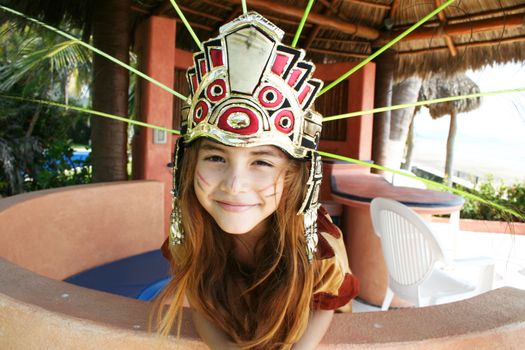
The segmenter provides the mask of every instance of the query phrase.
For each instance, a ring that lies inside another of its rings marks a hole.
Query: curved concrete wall
[[[178,349],[206,349],[193,328],[186,309],[180,339],[174,337],[162,338],[146,331],[151,304],[75,286],[57,280],[64,276],[96,265],[158,247],[163,238],[163,209],[154,202],[162,203],[163,185],[155,182],[127,182],[125,183],[90,185],[36,193],[0,200],[0,257],[0,302],[0,349]],[[466,301],[433,307],[405,309],[386,312],[351,314],[337,314],[319,349],[492,349],[496,348],[521,349],[525,341],[525,291],[509,288],[502,288]],[[60,217],[85,227],[78,228]],[[52,265],[66,262],[71,265],[65,267]],[[71,237],[73,243],[60,242]],[[70,229],[73,233],[59,230]]]
[[[164,187],[162,183],[153,181],[137,181],[94,184],[39,191],[6,198],[0,200],[0,256],[16,264],[42,275],[55,279],[63,279],[86,269],[132,255],[159,248],[165,236],[163,214],[164,207],[163,203]]]

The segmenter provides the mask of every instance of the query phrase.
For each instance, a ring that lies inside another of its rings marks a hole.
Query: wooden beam
[[[210,14],[206,12],[195,10],[189,7],[181,5],[179,5],[179,7],[184,14],[186,14],[188,13],[203,17],[214,20],[215,21],[222,22],[223,20],[223,18],[216,16]]]
[[[290,44],[295,36],[295,33],[284,32],[284,37],[282,37],[286,40],[283,40],[283,44],[285,42],[288,37],[289,39]],[[300,35],[300,36],[299,40],[303,40],[307,38],[304,34]]]
[[[298,26],[299,21],[295,20],[292,20],[285,18],[274,16],[268,14],[264,14],[264,17],[270,20],[275,23],[282,23],[290,25],[296,27]],[[304,26],[306,28],[310,27],[313,25],[307,21]]]
[[[349,2],[365,6],[370,7],[386,10],[390,10],[391,8],[391,6],[387,4],[376,3],[364,0],[346,0]]]
[[[449,24],[454,24],[473,21],[477,20],[490,18],[497,17],[505,17],[518,14],[525,14],[525,6],[521,4],[520,5],[507,7],[502,9],[494,10],[489,10],[455,17],[447,19]],[[433,20],[426,22],[426,25],[439,25],[438,21]],[[407,26],[400,26],[393,29],[397,31],[399,30],[401,31],[407,28]]]
[[[452,36],[479,33],[489,31],[493,31],[501,29],[507,29],[524,25],[525,17],[524,13],[505,17],[488,19],[450,25],[441,28],[439,27],[426,27],[417,29],[402,40],[423,40],[435,38],[437,36],[448,35]],[[395,32],[391,32],[381,37],[380,41],[390,41],[402,32],[396,30]]]
[[[322,27],[317,24],[316,23],[310,32],[305,44],[302,47],[306,50],[309,48],[319,33]],[[335,0],[330,0],[328,1],[324,1],[323,4],[326,7],[323,11],[323,15],[324,15],[328,14],[334,5],[337,1]]]
[[[136,12],[149,15],[150,13],[147,9],[142,6],[141,6],[137,4],[132,4],[131,6],[131,10],[132,12]]]
[[[151,11],[153,15],[165,15],[171,12],[174,16],[178,17],[175,12],[173,6],[169,0],[165,0],[164,2]],[[195,10],[187,6],[179,5],[179,7],[184,14],[188,13],[200,16],[217,21],[223,22],[223,18],[216,16],[210,14],[206,12]]]
[[[395,18],[397,14],[399,7],[400,0],[393,0],[391,7],[390,14],[390,18]]]
[[[153,9],[152,14],[155,15],[163,15],[169,10],[173,8],[173,7],[169,0],[164,0],[160,5]]]
[[[316,38],[316,37],[319,33],[321,29],[321,26],[317,25],[315,25],[310,32],[305,44],[302,47],[303,49],[308,50],[313,42]]]
[[[227,23],[231,21],[237,17],[238,16],[239,16],[242,11],[240,4],[232,8],[230,13],[228,17],[222,22],[219,23],[216,27],[213,33],[213,36],[217,36],[219,32],[220,28],[223,24],[223,23]]]
[[[212,6],[220,8],[227,11],[232,11],[233,9],[232,7],[225,5],[222,4],[215,1],[209,0],[200,0],[200,2],[203,2]]]
[[[469,21],[482,19],[494,17],[504,17],[520,13],[525,14],[525,5],[521,4],[520,5],[507,7],[502,9],[494,10],[489,10],[471,14],[456,17],[452,18],[449,18],[449,23],[457,23],[463,21]],[[517,11],[519,13],[513,13]]]
[[[331,13],[336,16],[340,15],[339,14],[335,8],[331,6],[331,4],[329,1],[325,0],[320,0],[318,1],[326,7],[329,11]],[[340,1],[335,1],[331,3],[333,4],[340,3]]]
[[[367,58],[369,55],[358,53],[345,52],[329,50],[327,49],[311,48],[307,51],[309,52],[313,52],[325,54],[342,56],[346,57],[350,57],[362,59]]]
[[[453,40],[450,35],[444,33],[443,37],[445,40],[446,45],[447,45],[452,56],[455,57],[457,54],[457,50],[454,44]],[[443,10],[438,13],[438,17],[440,21],[443,25],[447,25],[447,19]],[[442,5],[442,0],[435,0],[436,9],[437,8]]]
[[[328,27],[339,31],[367,39],[374,40],[378,38],[380,34],[379,31],[374,28],[363,25],[350,23],[314,13],[310,13],[307,21],[314,24],[318,24],[324,27]],[[299,8],[272,1],[264,0],[250,0],[249,5],[255,8],[276,12],[297,18],[301,18],[303,14],[304,10]],[[227,1],[238,3],[238,0],[229,0]]]
[[[447,21],[444,11],[445,10],[443,10],[438,13],[439,22],[446,23]],[[437,9],[440,5],[441,7],[442,2],[441,0],[435,0],[434,2]]]
[[[457,50],[455,45],[450,35],[446,34],[443,37],[447,46],[448,47],[450,52],[453,57],[457,56]]]
[[[211,27],[200,23],[190,22],[189,23],[192,28],[198,28],[206,30],[210,32],[215,28],[213,28]],[[177,23],[183,23],[181,19],[177,17],[173,18]]]
[[[340,39],[324,38],[316,37],[314,41],[319,41],[336,44],[342,44],[361,45],[365,45],[369,46],[372,44],[368,41],[364,41],[350,40]]]
[[[474,47],[479,47],[494,46],[504,44],[510,44],[518,42],[525,42],[525,36],[518,36],[516,37],[512,37],[504,39],[492,40],[462,44],[457,44],[456,47],[458,49],[466,49]],[[448,47],[444,46],[438,47],[416,50],[408,51],[402,51],[398,53],[401,56],[413,55],[418,54],[425,54],[432,53],[438,51],[448,50]]]

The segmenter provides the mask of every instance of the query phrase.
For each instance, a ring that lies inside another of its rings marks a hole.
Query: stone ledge
[[[162,338],[147,332],[150,304],[136,300],[74,286],[57,280],[81,269],[159,247],[164,237],[162,198],[164,192],[162,183],[147,181],[88,185],[31,193],[0,200],[0,326],[0,349],[19,350],[48,348],[57,349],[207,349],[196,334],[186,308],[180,340],[173,336]],[[424,308],[416,308],[374,313],[337,314],[319,349],[473,349],[520,349],[525,342],[525,291],[509,288],[502,288],[462,302]]]
[[[162,338],[147,332],[148,317],[151,304],[79,287],[37,275],[0,258],[0,347],[14,350],[39,348],[74,349],[207,349],[199,339],[190,320],[189,310],[185,309],[180,340],[173,336]],[[525,291],[511,288],[502,288],[464,301],[432,307],[403,309],[385,312],[350,314],[337,314],[319,349],[438,349],[492,349],[497,348],[520,349],[525,342]]]

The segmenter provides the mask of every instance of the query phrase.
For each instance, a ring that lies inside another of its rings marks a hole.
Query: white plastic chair
[[[388,286],[381,310],[388,310],[394,294],[418,307],[438,304],[460,300],[491,290],[494,277],[494,261],[489,258],[473,258],[453,261],[455,266],[476,266],[481,268],[477,286],[453,277],[444,269],[440,269],[440,264],[446,266],[449,262],[445,257],[440,244],[425,221],[418,214],[408,207],[398,202],[382,198],[376,198],[371,203],[371,216],[375,233],[379,236],[388,273]]]

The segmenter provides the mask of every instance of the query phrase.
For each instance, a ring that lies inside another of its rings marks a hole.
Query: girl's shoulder
[[[350,311],[347,305],[359,292],[359,284],[357,278],[352,275],[348,262],[347,254],[341,230],[332,221],[326,209],[320,207],[318,211],[318,245],[314,261],[315,267],[315,280],[313,298],[313,309]]]

